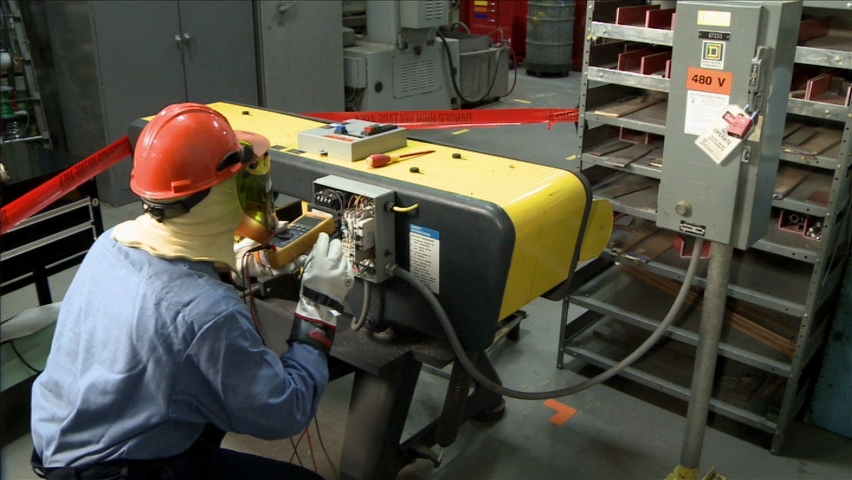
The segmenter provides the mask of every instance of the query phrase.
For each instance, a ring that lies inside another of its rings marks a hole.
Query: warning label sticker
[[[684,128],[684,133],[694,135],[698,135],[705,131],[710,124],[723,113],[724,109],[729,105],[730,97],[725,95],[696,91],[691,90],[687,92],[687,97]]]
[[[410,263],[411,273],[429,287],[432,292],[436,294],[440,293],[439,288],[440,270],[439,272],[440,256],[440,232],[432,229],[412,224],[410,227],[409,239],[410,243]]]
[[[688,72],[686,89],[727,95],[731,95],[733,80],[733,73],[729,72],[723,72],[693,67],[689,67]],[[722,59],[724,54],[722,53]]]

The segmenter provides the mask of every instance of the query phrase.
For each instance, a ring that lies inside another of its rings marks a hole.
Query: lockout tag
[[[742,143],[743,139],[729,134],[729,130],[731,126],[739,116],[749,117],[742,108],[737,105],[728,105],[722,112],[721,116],[716,117],[711,123],[709,127],[696,138],[695,144],[700,148],[718,164],[722,164],[738,147]]]

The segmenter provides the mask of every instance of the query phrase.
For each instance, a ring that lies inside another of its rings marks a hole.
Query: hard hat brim
[[[255,155],[255,158],[263,157],[268,152],[270,145],[270,141],[262,135],[251,132],[239,130],[235,130],[236,135],[240,141],[244,141],[249,143]],[[253,159],[248,161],[253,161]]]

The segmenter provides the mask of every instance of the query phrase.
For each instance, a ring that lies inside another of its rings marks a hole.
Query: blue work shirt
[[[296,343],[279,358],[262,344],[246,305],[242,303],[233,287],[221,281],[211,263],[162,259],[115,242],[109,230],[96,241],[82,263],[64,298],[46,368],[34,383],[32,399],[32,435],[35,448],[46,467],[77,466],[119,459],[146,459],[170,457],[189,449],[209,422],[224,430],[269,439],[289,438],[305,429],[315,415],[318,403],[329,381],[326,355],[311,346]]]

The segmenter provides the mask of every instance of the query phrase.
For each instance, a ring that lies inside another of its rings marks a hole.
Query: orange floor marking
[[[553,409],[557,412],[550,420],[550,422],[556,425],[561,426],[576,414],[577,410],[571,407],[561,403],[553,399],[549,399],[543,403],[546,406]]]

